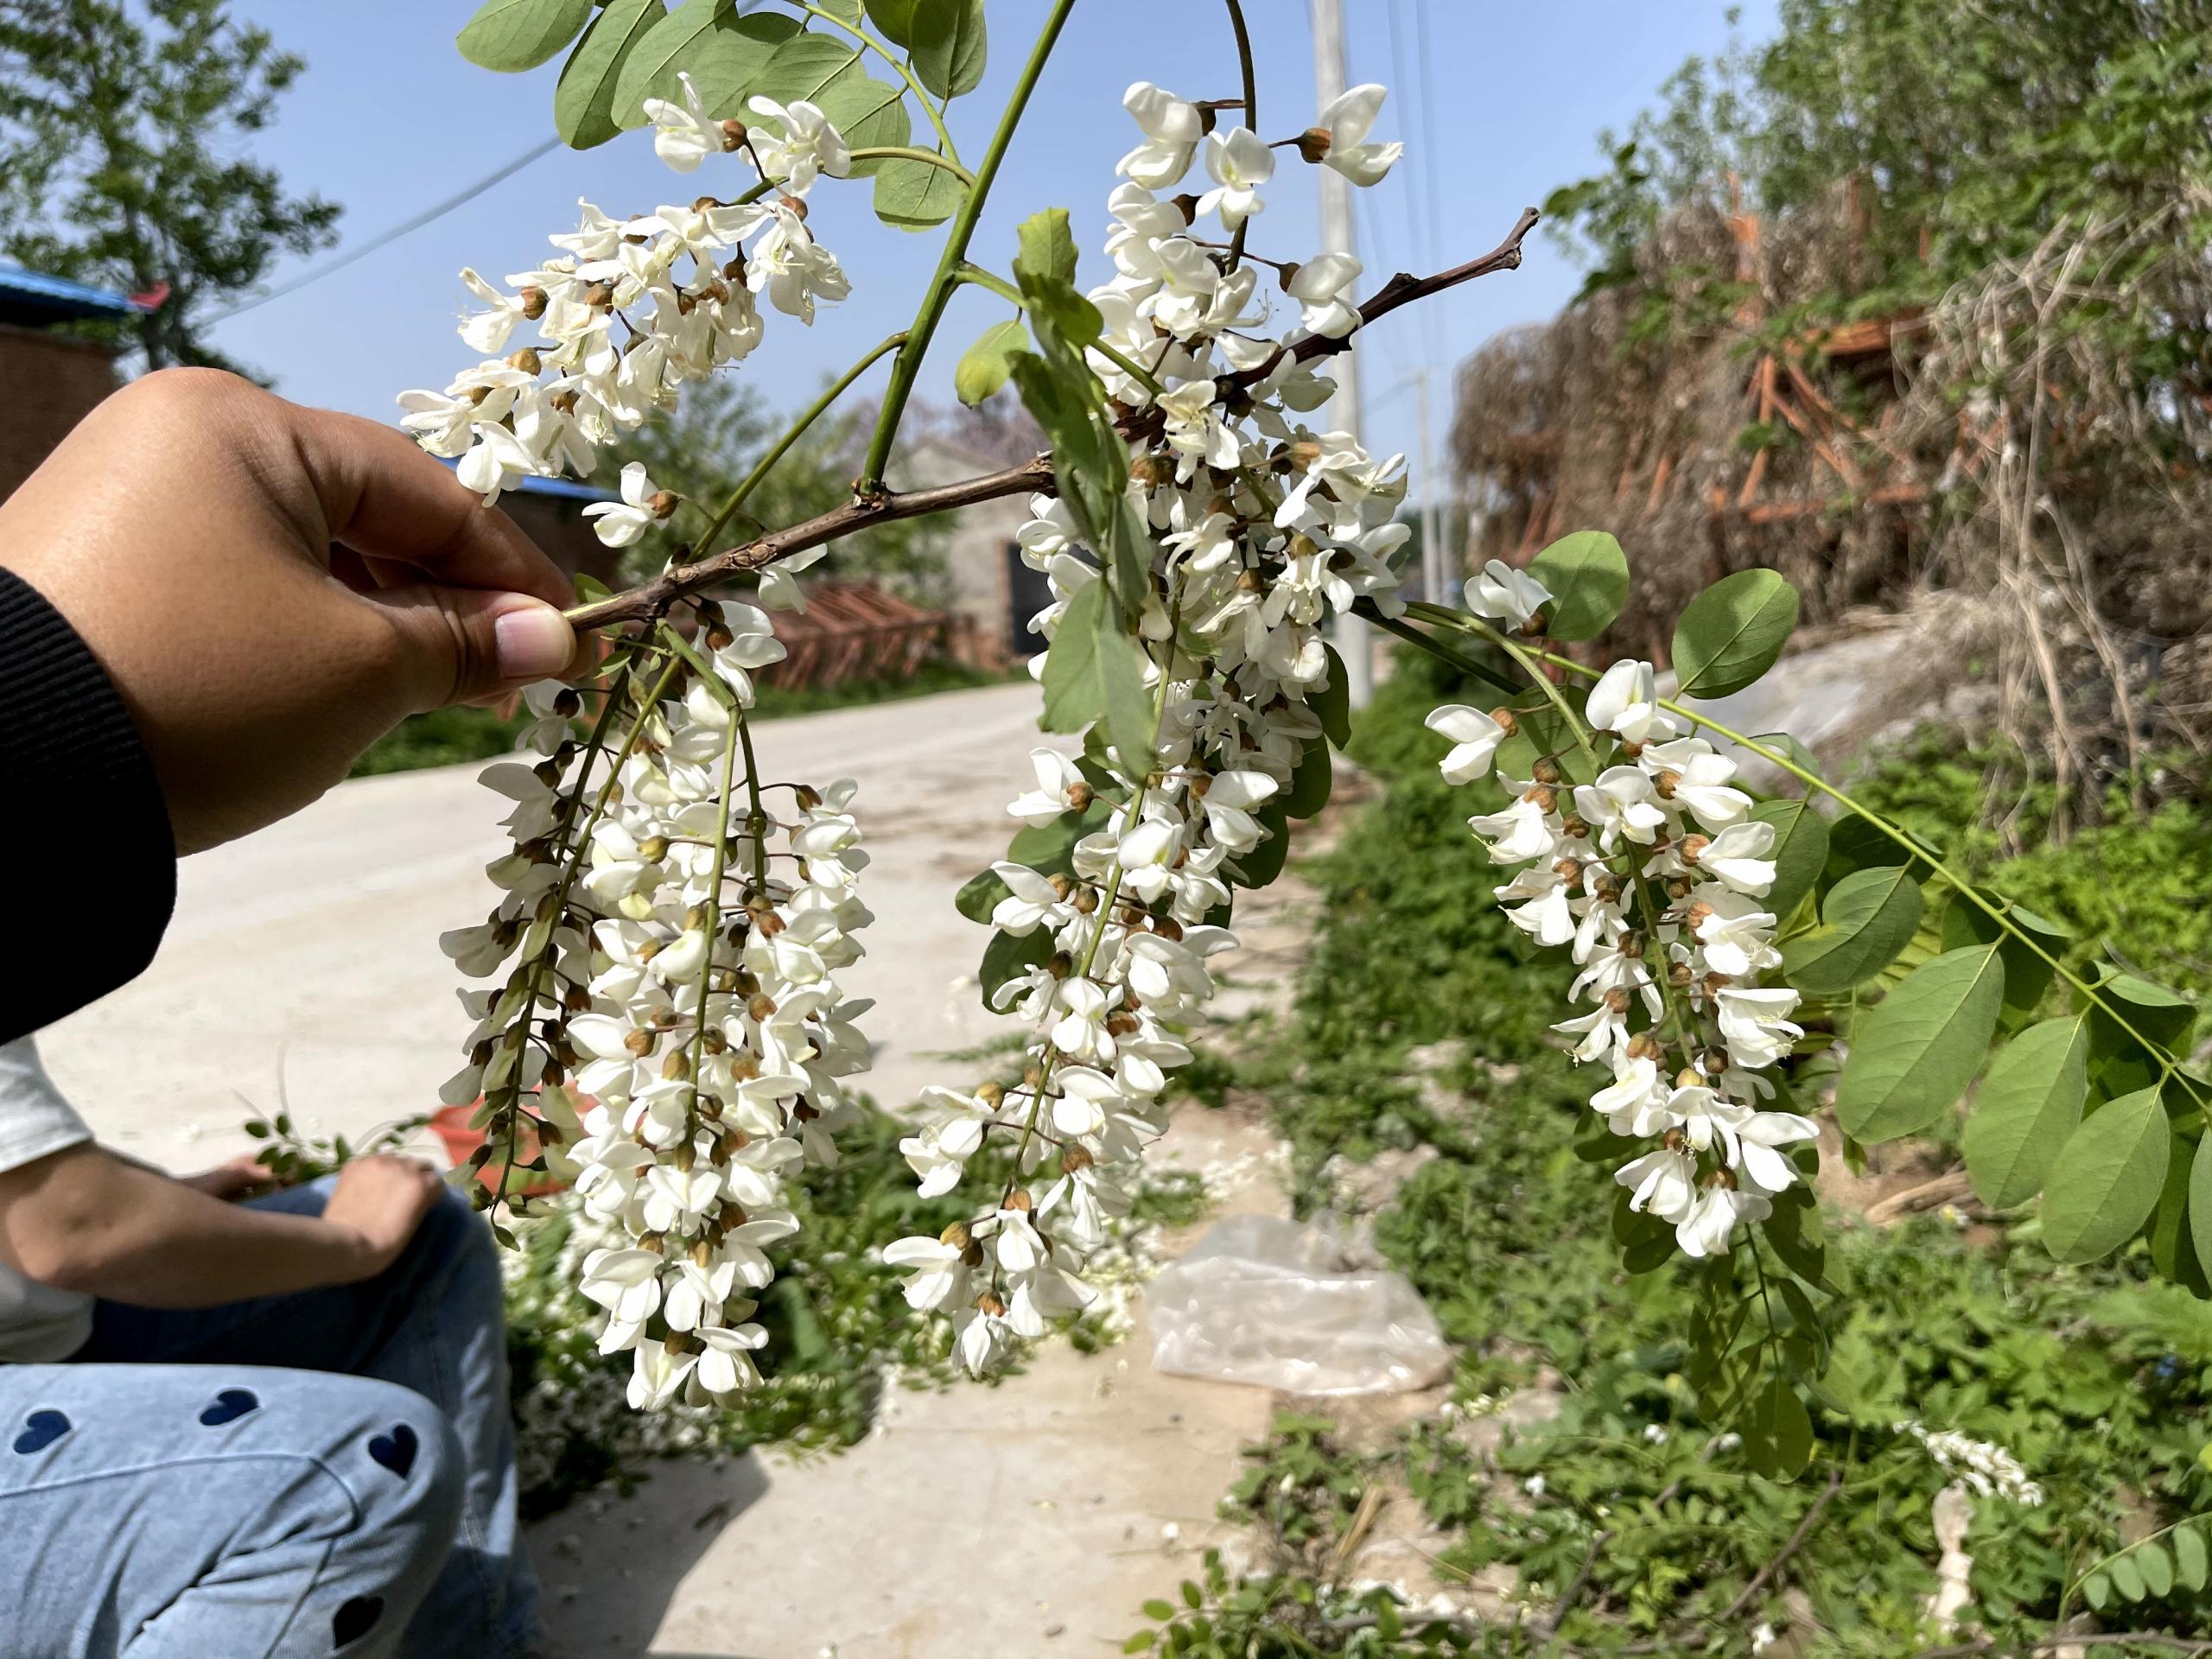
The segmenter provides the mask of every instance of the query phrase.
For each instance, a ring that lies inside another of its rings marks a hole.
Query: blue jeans
[[[457,1193],[439,1201],[400,1260],[373,1281],[195,1311],[158,1310],[101,1301],[89,1343],[65,1364],[0,1365],[0,1649],[10,1659],[516,1659],[535,1637],[537,1586],[518,1535],[499,1269],[489,1230]],[[254,1201],[261,1207],[319,1213],[329,1189],[326,1181]]]

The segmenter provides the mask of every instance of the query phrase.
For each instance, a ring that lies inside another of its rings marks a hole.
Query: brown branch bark
[[[1050,455],[1040,455],[1023,464],[952,484],[920,490],[861,494],[838,508],[749,542],[671,569],[637,588],[567,611],[565,616],[578,632],[656,619],[684,596],[876,524],[951,510],[1021,493],[1053,491],[1054,479]],[[1522,244],[1540,216],[1535,208],[1527,208],[1502,244],[1478,259],[1422,278],[1399,272],[1360,308],[1363,327],[1406,304],[1481,276],[1519,267]],[[1349,349],[1358,331],[1342,339],[1311,335],[1288,349],[1298,361],[1335,354]],[[1224,378],[1234,385],[1250,385],[1263,378],[1281,359],[1281,353],[1264,365]]]

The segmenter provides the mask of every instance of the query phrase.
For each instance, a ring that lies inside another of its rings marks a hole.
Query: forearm
[[[359,1232],[319,1217],[257,1210],[219,1201],[192,1187],[92,1146],[81,1146],[0,1176],[0,1259],[37,1283],[143,1306],[186,1309],[355,1281],[372,1271],[371,1251]]]

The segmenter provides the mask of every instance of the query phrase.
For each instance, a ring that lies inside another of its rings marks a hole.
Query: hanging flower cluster
[[[1569,994],[1590,1009],[1553,1027],[1573,1039],[1576,1060],[1604,1065],[1612,1077],[1591,1103],[1615,1135],[1658,1143],[1616,1173],[1632,1207],[1672,1224],[1681,1249],[1697,1258],[1727,1252],[1738,1224],[1763,1220],[1799,1173],[1784,1148],[1817,1138],[1816,1125],[1800,1115],[1761,1108],[1776,1092],[1766,1071],[1790,1052],[1802,1030],[1791,1021],[1799,994],[1762,981],[1782,960],[1774,941],[1778,918],[1764,903],[1776,879],[1774,827],[1751,818],[1752,798],[1732,784],[1738,766],[1660,706],[1649,663],[1616,662],[1590,690],[1574,740],[1592,780],[1569,782],[1560,754],[1536,756],[1528,778],[1498,777],[1509,804],[1468,822],[1497,864],[1523,867],[1495,893],[1510,920],[1541,946],[1567,946],[1579,971]],[[1462,785],[1490,774],[1520,721],[1513,711],[1444,706],[1427,723],[1455,745],[1440,765],[1447,782]],[[1535,577],[1496,561],[1465,586],[1469,609],[1515,633],[1536,630],[1552,595]]]
[[[682,101],[645,100],[659,156],[678,172],[691,173],[709,156],[734,150],[749,161],[760,181],[727,201],[710,195],[622,220],[584,202],[578,230],[550,238],[559,253],[497,289],[473,270],[461,272],[464,283],[489,307],[462,323],[461,338],[484,358],[439,392],[416,389],[402,394],[403,423],[430,453],[457,461],[461,480],[491,504],[526,475],[590,474],[599,449],[673,402],[680,386],[752,354],[764,334],[759,299],[810,325],[817,303],[845,299],[850,287],[836,258],[808,230],[806,196],[818,176],[845,177],[852,161],[843,140],[813,104],[752,99],[753,123],[709,120],[688,73]],[[641,535],[645,518],[666,518],[677,505],[670,495],[632,495],[626,473],[625,510],[599,524],[602,538],[620,546]],[[532,325],[540,343],[505,352],[518,327]]]
[[[1373,458],[1348,434],[1306,425],[1333,390],[1289,348],[1316,332],[1339,338],[1357,326],[1357,260],[1332,253],[1277,269],[1292,326],[1272,336],[1258,270],[1198,230],[1208,214],[1232,234],[1262,212],[1274,153],[1250,130],[1208,131],[1211,111],[1141,82],[1124,99],[1144,138],[1121,162],[1106,248],[1117,274],[1086,296],[1104,321],[1103,345],[1088,354],[1124,429],[1154,434],[1134,443],[1127,503],[1149,532],[1140,632],[1151,715],[1151,767],[1132,770],[1096,727],[1081,760],[1044,747],[1033,753],[1036,783],[1008,810],[1033,828],[1073,823],[1081,830],[1062,870],[1001,861],[993,922],[1003,939],[1030,947],[990,1000],[1034,1027],[1018,1084],[926,1091],[927,1115],[902,1147],[929,1196],[951,1191],[987,1142],[1012,1145],[1016,1173],[938,1237],[909,1236],[886,1248],[915,1307],[949,1313],[964,1363],[979,1373],[1091,1296],[1083,1272],[1128,1198],[1144,1148],[1164,1130],[1166,1075],[1192,1058],[1179,1033],[1215,989],[1209,959],[1236,943],[1224,925],[1233,885],[1259,885],[1279,866],[1302,769],[1326,764],[1322,703],[1344,690],[1321,626],[1362,598],[1397,613],[1389,558],[1411,532],[1394,518],[1405,489],[1402,457]],[[1018,538],[1025,562],[1047,576],[1056,600],[1030,625],[1058,651],[1064,624],[1106,578],[1069,503],[1040,495]],[[1370,85],[1347,92],[1295,145],[1363,185],[1381,180],[1402,147],[1363,143],[1384,90]],[[1212,188],[1200,198],[1171,197],[1203,144]],[[1050,652],[1032,665],[1051,688]]]
[[[484,1097],[485,1169],[503,1160],[486,1200],[505,1199],[518,1138],[531,1132],[562,1148],[549,1162],[570,1177],[584,1211],[622,1239],[582,1259],[580,1288],[607,1313],[600,1351],[635,1355],[628,1398],[639,1408],[732,1395],[759,1381],[750,1354],[766,1337],[748,1318],[772,1272],[765,1248],[797,1230],[783,1195],[786,1177],[802,1163],[834,1163],[833,1132],[857,1109],[843,1080],[867,1069],[868,1048],[853,1023],[868,1004],[845,1000],[835,976],[863,954],[855,935],[872,919],[855,888],[868,859],[849,808],[853,785],[770,785],[754,775],[744,715],[754,699],[750,672],[785,655],[760,609],[732,601],[709,609],[695,647],[669,631],[629,664],[591,738],[575,737],[575,691],[534,688],[524,744],[546,758],[535,766],[506,760],[487,768],[484,781],[515,803],[505,826],[518,845],[489,869],[505,895],[487,923],[446,935],[443,946],[467,975],[507,974],[501,988],[463,993],[475,1025],[467,1064],[443,1090],[450,1103]]]

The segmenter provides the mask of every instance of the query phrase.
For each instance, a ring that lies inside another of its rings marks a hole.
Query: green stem
[[[1510,696],[1518,696],[1523,688],[1497,671],[1456,652],[1402,620],[1362,607],[1359,613],[1372,622],[1470,677],[1484,681]]]
[[[808,0],[799,0],[802,10],[852,35],[877,54],[896,71],[925,112],[948,157],[957,163],[958,154],[938,107],[904,59],[900,58],[889,45],[863,28]]]
[[[880,493],[897,429],[932,337],[953,289],[987,197],[1038,80],[1076,0],[1056,0],[1007,105],[970,188],[954,217],[938,265],[923,296],[907,340],[898,354],[856,493],[865,497]]]
[[[1591,770],[1593,780],[1601,768],[1586,721],[1571,707],[1555,683],[1532,660],[1531,652],[1504,634],[1478,621],[1474,627],[1518,664],[1567,723]],[[1685,1069],[1696,1069],[1697,1060],[1693,1039],[1694,1023],[1678,1001],[1665,972],[1666,963],[1647,964],[1646,970],[1658,990],[1666,1017],[1675,1027]],[[1625,859],[1627,879],[1634,892],[1644,924],[1649,949],[1660,946],[1660,912],[1640,868],[1632,842]]]
[[[1241,124],[1257,133],[1256,94],[1256,74],[1250,39],[1240,0],[1225,0],[1240,63],[1244,107]],[[1249,218],[1240,223],[1233,233],[1229,249],[1228,267],[1233,272],[1242,261],[1250,221]]]
[[[658,707],[659,698],[680,664],[672,658],[664,667],[614,755],[553,893],[556,922],[566,913],[567,899],[591,836],[608,804],[621,769]],[[512,1173],[515,1148],[512,1120],[520,1105],[520,1063],[528,1041],[529,1027],[541,995],[544,970],[554,959],[549,938],[547,952],[531,965],[524,1006],[518,1020],[522,1036],[515,1079],[506,1086],[507,1102],[497,1115],[507,1118],[505,1139],[507,1145],[498,1188],[492,1206],[494,1212],[505,1204]],[[611,686],[588,743],[588,753],[598,749],[611,725],[619,698]],[[574,819],[575,803],[581,798],[581,788],[568,797],[563,827]]]
[[[1089,978],[1117,904],[1123,872],[1117,855],[1101,885],[1103,897],[1096,913],[1097,920],[1076,971],[1078,977]],[[1009,1177],[1009,1185],[1020,1178],[1021,1162],[1036,1134],[1052,1070],[1059,1057],[1056,1046],[1048,1041],[1039,1063],[1039,1076],[1015,1154],[1014,1172]],[[1141,780],[1135,786],[1119,826],[1123,836],[1135,827],[1148,794],[1148,783]],[[1163,662],[1154,702],[1153,742],[1156,748],[1171,683],[1168,664]],[[1173,640],[1179,628],[1180,584],[1171,604],[1170,661],[1173,656]]]
[[[874,362],[906,342],[905,330],[887,337],[833,382],[761,457],[714,517],[696,543],[701,556],[714,552],[711,543],[727,526],[740,506],[799,438]]]
[[[2162,1046],[2145,1037],[2092,987],[2006,916],[2002,906],[1989,900],[1942,858],[1920,845],[1909,833],[1782,753],[1725,725],[1675,699],[1659,697],[1659,706],[1762,759],[1869,823],[1903,849],[1910,858],[1929,867],[1965,899],[2055,971],[2077,995],[2103,1012],[2117,1027],[2160,1063],[2162,1077],[2176,1079],[2201,1109],[2206,1103],[2199,1089]],[[1441,607],[1416,602],[1408,607],[1426,619],[1476,633],[1481,625]],[[1536,658],[1592,681],[1602,677],[1602,671],[1556,653],[1535,652]]]
[[[762,899],[770,899],[766,834],[769,820],[763,806],[757,760],[745,711],[741,706],[735,712],[734,721],[746,764],[748,810],[747,826],[753,842],[755,867],[753,885]]]
[[[1014,284],[972,262],[963,261],[956,275],[959,283],[982,287],[1014,304],[1019,311],[1027,312],[1026,299]],[[1156,397],[1164,394],[1166,388],[1154,373],[1102,340],[1090,342],[1085,349],[1097,352],[1142,384]]]
[[[707,924],[707,950],[700,970],[690,1066],[695,1113],[700,1098],[715,947],[721,931],[721,894],[727,858],[732,785],[741,725],[734,706],[730,709],[729,730],[724,740],[715,833],[711,860],[712,876],[704,904],[710,913]]]
[[[855,162],[878,159],[904,159],[928,163],[953,174],[963,185],[972,188],[975,182],[974,176],[957,161],[934,151],[915,147],[887,145],[855,147],[849,152]]]

